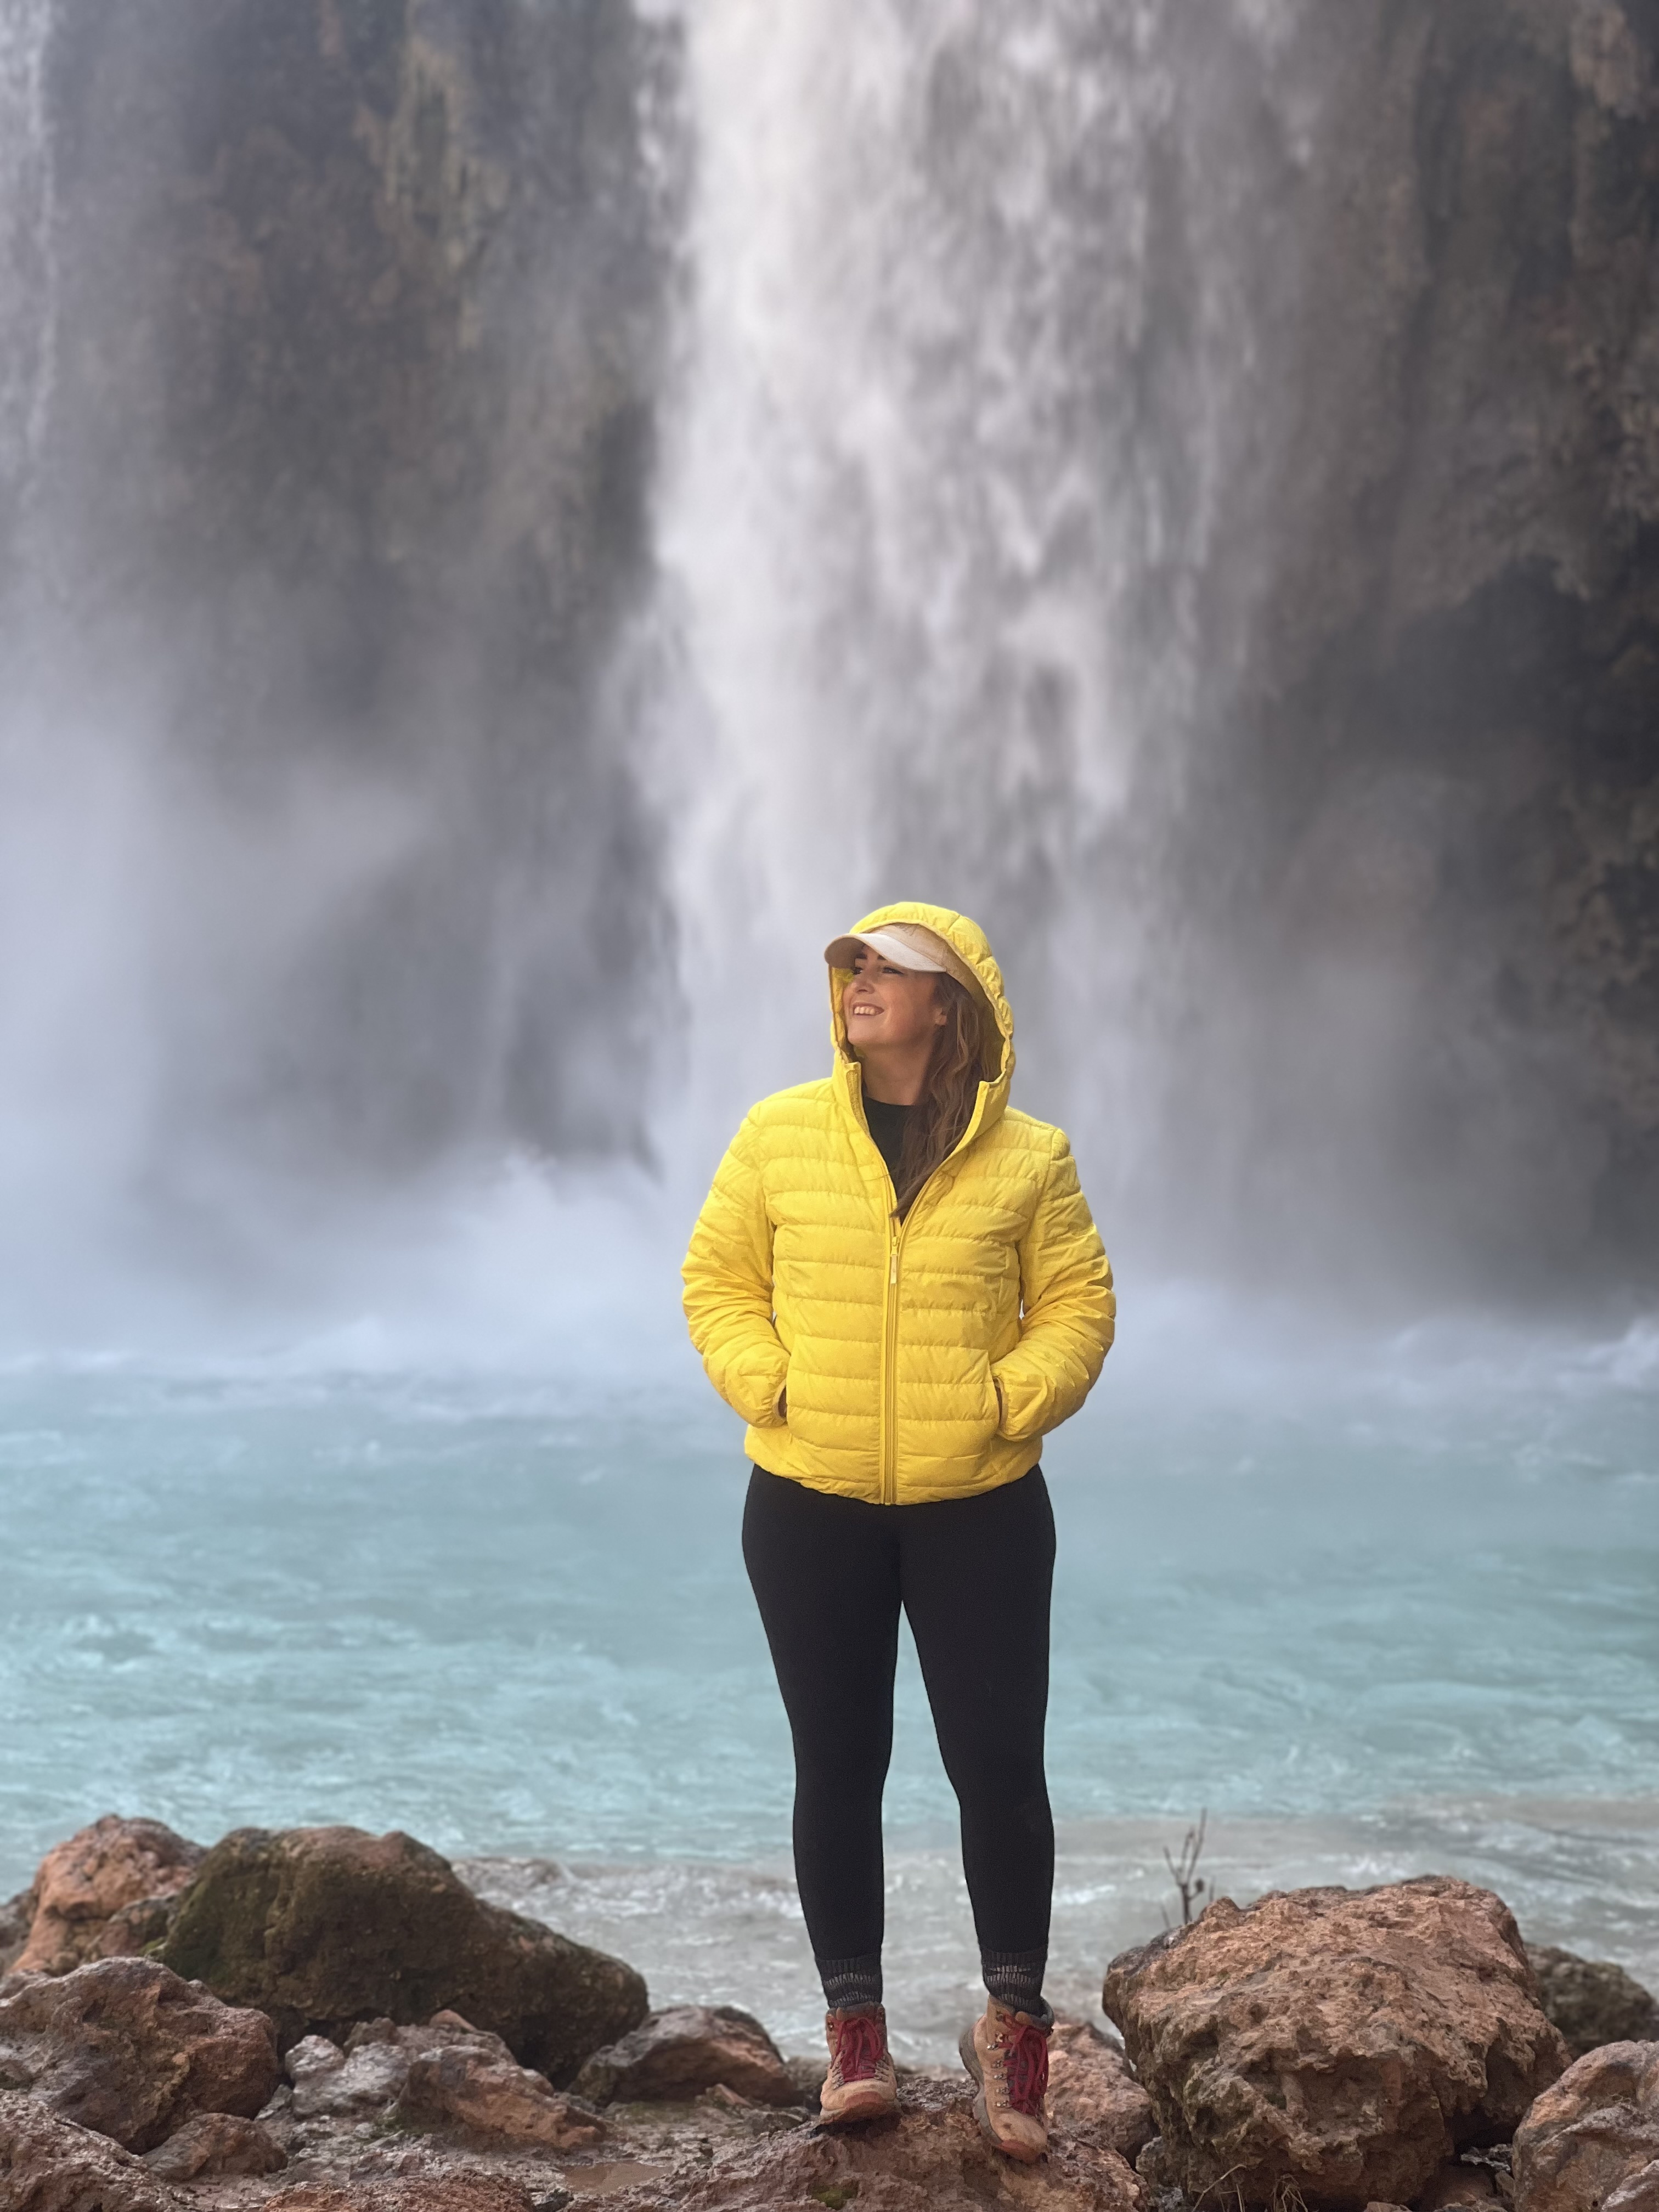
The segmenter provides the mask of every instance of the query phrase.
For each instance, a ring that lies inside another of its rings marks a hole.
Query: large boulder
[[[220,2112],[252,2118],[264,2106],[281,2078],[274,2033],[270,2021],[257,2011],[230,2007],[152,1960],[112,1959],[88,1963],[61,1978],[33,1978],[0,2004],[0,2087],[26,2089],[58,2115],[110,2138],[128,2150],[143,2151],[159,2145],[197,2112]]]
[[[201,1980],[228,2001],[256,2006],[273,2018],[283,2049],[311,2033],[343,2043],[353,2024],[379,2017],[412,2025],[448,2008],[504,2040],[519,2062],[567,2083],[592,2051],[631,2030],[649,2009],[644,1981],[631,1967],[531,1920],[479,1900],[438,1854],[402,1832],[376,1838],[349,1827],[232,1832],[207,1855],[159,1955],[178,1973]]]
[[[788,2107],[800,2102],[800,2094],[781,2055],[758,2020],[737,2008],[683,2006],[653,2014],[628,2036],[592,2055],[574,2084],[578,2094],[593,2103],[690,2100],[718,2085],[759,2104]]]
[[[165,2181],[103,2136],[64,2120],[28,2094],[0,2088],[0,2212],[178,2212],[184,2202]]]
[[[1512,2153],[1516,2212],[1659,2212],[1659,2041],[1607,2044],[1580,2058],[1533,2105],[1516,2134]]]
[[[1196,1921],[1112,1962],[1103,1998],[1158,2119],[1164,2166],[1190,2197],[1217,2190],[1244,2203],[1280,2203],[1293,2191],[1314,2208],[1413,2203],[1443,2163],[1464,2147],[1504,2140],[1567,2063],[1560,2038],[1544,2015],[1512,1916],[1497,1896],[1455,1880],[1431,1877],[1362,1892],[1331,1887],[1271,1894],[1246,1910],[1221,1899]]]
[[[1650,1992],[1614,1962],[1589,1960],[1559,1947],[1528,1945],[1527,1956],[1538,1978],[1544,2011],[1560,2032],[1574,2059],[1601,2045],[1617,2042],[1659,2040],[1659,2003]]]
[[[25,1947],[15,1961],[16,1971],[64,1974],[91,1958],[135,1954],[163,1933],[175,1899],[190,1883],[205,1852],[160,1822],[106,1815],[52,1850],[41,1863],[33,1887],[34,1911]]]
[[[915,2075],[905,2081],[900,2118],[841,2131],[805,2127],[772,2134],[718,2154],[701,2173],[678,2174],[659,2187],[644,2182],[628,2192],[629,2212],[823,2212],[823,2209],[850,2206],[859,2212],[955,2212],[955,2207],[1028,2207],[1040,2212],[1145,2212],[1145,2187],[1121,2156],[1056,2135],[1041,2166],[1018,2166],[987,2145],[972,2115],[970,2085]]]

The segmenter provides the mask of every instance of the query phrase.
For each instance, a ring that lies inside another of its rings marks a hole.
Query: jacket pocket
[[[787,1426],[787,1418],[778,1411],[779,1392],[775,1392],[763,1416],[756,1418],[750,1425],[757,1429],[767,1430]],[[786,1367],[784,1382],[779,1386],[779,1390],[787,1395],[788,1368]]]
[[[777,1425],[787,1429],[789,1425],[790,1413],[797,1403],[796,1386],[799,1374],[796,1352],[793,1351],[788,1353],[782,1395],[783,1411],[777,1414]]]
[[[1002,1404],[988,1354],[981,1354],[979,1362],[979,1377],[981,1391],[981,1416],[988,1440],[1000,1434],[1002,1415]]]
[[[787,1351],[781,1391],[784,1410],[780,1413],[777,1398],[774,1400],[769,1420],[763,1425],[787,1431],[802,1402],[801,1394],[807,1389],[807,1379],[799,1342],[794,1348]]]

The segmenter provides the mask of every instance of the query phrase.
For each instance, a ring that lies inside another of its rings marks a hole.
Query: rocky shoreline
[[[901,2119],[837,2132],[816,2119],[817,2059],[786,2059],[758,2020],[734,2007],[651,2008],[644,1981],[629,1966],[474,1894],[448,1862],[409,1837],[341,1829],[236,1832],[208,1850],[156,1823],[109,1816],[49,1851],[30,1889],[0,1909],[0,2212],[542,2212],[603,2197],[623,2212],[788,2212],[1040,2203],[1060,2212],[1190,2212],[1215,2200],[1279,2211],[1659,2212],[1659,2006],[1619,1967],[1523,1943],[1508,1908],[1492,1893],[1448,1878],[1273,1893],[1245,1908],[1219,1898],[1194,1922],[1109,1961],[1102,1999],[1121,2042],[1084,2021],[1061,2021],[1051,2047],[1051,2154],[1037,2169],[1012,2168],[978,2137],[965,2076],[942,2069],[904,2072]]]

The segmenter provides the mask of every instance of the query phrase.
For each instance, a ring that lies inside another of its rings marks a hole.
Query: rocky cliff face
[[[45,442],[13,510],[14,607],[39,647],[40,716],[97,722],[112,754],[149,757],[182,802],[170,849],[176,899],[161,923],[156,1021],[207,1023],[210,1049],[173,1037],[153,1115],[175,1129],[236,1124],[238,1145],[358,1173],[405,1172],[483,1125],[537,1151],[624,1150],[641,1140],[640,1086],[662,916],[647,864],[651,836],[611,709],[622,634],[641,589],[666,275],[647,134],[661,57],[627,9],[590,0],[541,10],[503,0],[143,0],[120,10],[60,0],[48,56],[56,200],[56,374]],[[571,943],[603,947],[583,976]],[[647,1013],[617,1023],[613,993]]]
[[[1284,411],[1253,496],[1238,507],[1215,614],[1243,631],[1243,668],[1188,823],[1189,868],[1224,954],[1210,1024],[1259,1174],[1255,1219],[1323,1184],[1339,1218],[1340,1188],[1370,1175],[1375,1245],[1399,1237],[1462,1274],[1537,1285],[1555,1271],[1651,1274],[1659,1249],[1659,12],[1644,1],[1483,0],[1452,10],[1404,1],[1304,15],[1303,58],[1331,88],[1284,201],[1299,212]]]

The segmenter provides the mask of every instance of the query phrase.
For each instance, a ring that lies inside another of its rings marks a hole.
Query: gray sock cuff
[[[845,2010],[865,2005],[878,2005],[882,2002],[883,1986],[881,1954],[878,1951],[847,1959],[816,1960],[828,2007],[832,2010]]]
[[[1009,2010],[1026,2013],[1043,2025],[1053,2019],[1042,1995],[1047,1958],[1047,1948],[1026,1952],[981,1952],[981,1970],[985,1985],[991,1996]]]

